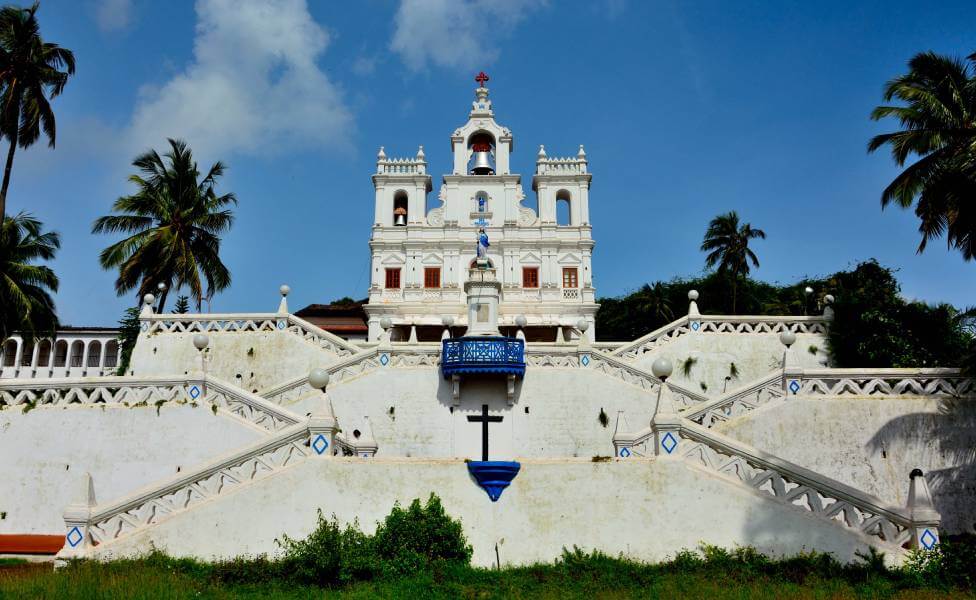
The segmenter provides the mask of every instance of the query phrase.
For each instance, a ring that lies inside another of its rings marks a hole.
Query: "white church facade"
[[[443,176],[434,206],[427,210],[432,184],[423,147],[411,158],[390,158],[381,147],[372,179],[375,190],[375,214],[370,241],[371,275],[367,311],[370,341],[379,339],[383,317],[391,319],[393,341],[439,340],[445,319],[460,331],[467,325],[464,284],[476,251],[478,232],[483,229],[490,240],[488,256],[502,283],[499,324],[502,331],[515,332],[519,315],[525,318],[524,333],[530,341],[570,341],[584,334],[594,340],[596,305],[591,261],[594,244],[589,214],[590,173],[582,144],[575,157],[551,159],[540,146],[531,183],[536,208],[527,205],[520,175],[511,172],[511,156],[515,149],[513,132],[496,122],[485,75],[481,74],[467,122],[451,134],[452,172]]]
[[[773,556],[826,551],[845,563],[874,548],[893,564],[937,545],[942,534],[975,533],[972,455],[957,450],[976,446],[976,382],[956,368],[835,368],[826,338],[833,323],[832,297],[825,295],[822,315],[794,316],[702,314],[710,300],[689,289],[687,312],[637,339],[594,343],[594,296],[587,156],[555,160],[539,150],[532,182],[538,206],[526,206],[519,176],[511,173],[512,133],[497,123],[481,76],[468,122],[452,134],[453,170],[443,178],[436,206],[426,209],[432,185],[423,151],[411,159],[391,159],[381,151],[373,179],[376,192],[366,339],[345,339],[302,317],[326,318],[322,310],[292,313],[285,284],[253,313],[158,314],[151,294],[144,297],[139,335],[124,375],[107,374],[108,341],[85,338],[42,350],[14,341],[0,358],[15,361],[0,385],[0,555],[39,553],[50,559],[131,557],[155,548],[175,556],[221,559],[281,551],[275,539],[304,537],[315,527],[317,510],[368,529],[394,506],[437,493],[448,513],[460,519],[478,566],[552,561],[572,545],[651,562],[706,543],[723,547],[750,546]],[[559,203],[568,203],[565,222],[556,217]]]

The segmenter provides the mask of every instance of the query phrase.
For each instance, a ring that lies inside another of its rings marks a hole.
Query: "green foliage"
[[[439,498],[432,493],[425,505],[421,505],[419,499],[415,499],[406,510],[396,505],[383,523],[378,526],[375,536],[376,551],[382,563],[385,575],[401,576],[421,571],[441,563],[469,564],[473,551],[466,541],[460,522],[454,520],[446,514]]]
[[[609,421],[608,416],[602,407],[601,407],[600,411],[598,415],[598,421],[604,428],[608,427]]]
[[[718,267],[718,272],[729,275],[731,280],[732,298],[732,310],[735,311],[737,303],[737,288],[740,277],[749,277],[750,265],[759,268],[758,258],[748,245],[751,239],[765,239],[766,235],[763,230],[754,227],[749,223],[740,224],[739,217],[734,210],[716,217],[710,222],[700,249],[708,253],[706,257],[706,268]]]
[[[900,294],[899,286],[892,271],[872,260],[860,264],[852,271],[838,273],[823,281],[820,289],[835,296],[835,317],[829,331],[828,341],[833,364],[842,367],[957,367],[972,340],[962,328],[955,309],[947,304],[931,306],[921,302],[906,301]]]
[[[739,377],[739,370],[735,362],[730,362],[729,372],[728,377],[731,380],[737,380]]]
[[[53,335],[58,325],[54,302],[51,293],[57,291],[59,283],[57,276],[48,266],[34,264],[40,260],[52,260],[60,246],[60,238],[56,232],[42,232],[42,222],[25,213],[21,213],[13,217],[4,217],[0,231],[0,343],[14,333],[21,332],[28,338]]]
[[[680,368],[682,373],[686,378],[690,377],[694,366],[697,362],[697,358],[690,356],[680,362]]]
[[[920,598],[959,599],[972,597],[972,555],[958,554],[959,572],[946,571],[944,559],[927,555],[924,578],[911,568],[885,569],[879,554],[869,555],[859,564],[842,565],[828,554],[808,553],[773,560],[748,547],[729,550],[704,545],[696,551],[680,550],[672,561],[650,564],[578,549],[566,550],[554,563],[492,569],[474,568],[460,562],[446,563],[407,576],[379,577],[332,587],[325,593],[320,587],[298,583],[284,562],[264,557],[235,559],[218,563],[204,563],[191,559],[173,559],[156,551],[142,558],[108,562],[72,561],[63,569],[54,570],[48,565],[0,565],[0,597],[33,598],[228,598],[237,597],[260,598],[422,598],[674,598],[693,597],[719,600],[749,598]],[[341,535],[337,528],[331,528],[331,539]]]
[[[375,540],[361,532],[357,526],[349,525],[344,529],[339,526],[335,517],[328,521],[319,510],[317,528],[307,537],[298,541],[284,535],[280,543],[284,553],[279,565],[256,565],[263,568],[250,568],[251,572],[271,571],[278,569],[297,582],[304,584],[327,585],[345,584],[352,581],[371,579],[381,573],[381,566],[376,559]],[[241,578],[248,569],[240,568]],[[239,572],[235,568],[232,573]]]
[[[172,311],[175,314],[185,314],[189,313],[190,309],[189,301],[189,297],[185,295],[179,295]]]
[[[130,307],[124,311],[123,317],[119,322],[119,333],[117,338],[121,353],[121,359],[115,375],[124,375],[129,367],[131,359],[131,355],[137,341],[141,325],[139,318],[140,309],[136,307]]]
[[[975,314],[960,312],[948,304],[932,305],[903,299],[894,272],[872,260],[858,264],[854,269],[817,279],[807,278],[790,285],[774,285],[750,279],[742,279],[739,284],[739,306],[747,314],[800,315],[822,309],[805,305],[809,300],[803,289],[810,285],[821,299],[826,293],[834,296],[834,320],[829,328],[828,344],[833,365],[839,367],[953,367],[970,365],[976,373],[976,344],[973,337]],[[601,307],[596,316],[599,340],[622,340],[635,339],[666,324],[653,314],[640,309],[645,302],[640,291],[626,296],[600,299]],[[691,289],[700,290],[702,299],[700,309],[705,314],[732,314],[728,291],[730,283],[722,273],[714,273],[706,276],[661,283],[663,293],[675,304]],[[682,363],[681,369],[687,378],[691,371]]]
[[[0,194],[0,221],[5,215],[6,199],[14,156],[17,147],[26,149],[39,139],[42,131],[52,148],[56,144],[56,120],[49,101],[61,94],[69,78],[75,71],[75,60],[72,52],[42,38],[36,14],[40,2],[35,2],[30,8],[23,8],[13,5],[4,6],[0,11],[0,134],[8,141],[8,150]]]
[[[229,206],[238,203],[233,193],[216,195],[217,180],[224,174],[225,165],[216,162],[202,179],[191,151],[184,141],[169,139],[170,151],[161,156],[153,150],[136,157],[133,164],[141,173],[128,179],[138,187],[135,194],[118,198],[111,208],[118,213],[97,218],[92,227],[92,233],[121,233],[129,236],[104,249],[98,258],[103,269],[118,269],[119,274],[114,285],[119,296],[137,288],[138,297],[156,291],[159,282],[167,285],[159,301],[159,312],[163,308],[168,290],[186,287],[199,310],[204,297],[208,298],[231,285],[230,272],[220,259],[220,236],[232,226],[234,218]]]
[[[976,52],[968,57],[968,62],[929,51],[914,56],[908,63],[909,72],[886,83],[884,94],[885,102],[896,100],[901,104],[877,106],[870,116],[875,121],[891,117],[899,121],[902,130],[875,136],[869,143],[867,151],[872,152],[888,145],[895,161],[901,168],[909,159],[920,158],[902,171],[881,193],[882,208],[893,202],[902,208],[914,208],[920,222],[921,241],[917,251],[923,251],[929,240],[945,236],[949,246],[959,251],[966,261],[976,258],[976,204],[972,201],[976,194]]]
[[[955,586],[969,588],[976,588],[976,536],[966,535],[951,539],[945,539],[931,550],[917,550],[910,553],[903,569],[914,585],[947,588]]]

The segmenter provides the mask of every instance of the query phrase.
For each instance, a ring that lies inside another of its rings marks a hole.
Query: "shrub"
[[[278,542],[284,551],[280,563],[281,571],[299,583],[323,585],[345,584],[352,581],[373,579],[380,570],[373,549],[373,540],[359,530],[357,523],[342,529],[334,515],[331,520],[325,518],[319,509],[316,529],[304,539],[296,540],[284,535]]]
[[[446,514],[439,498],[432,493],[423,507],[417,498],[405,510],[396,504],[391,513],[378,527],[374,537],[375,551],[381,560],[384,576],[401,576],[420,572],[440,563],[469,564],[473,551],[467,543],[460,522],[454,520]]]

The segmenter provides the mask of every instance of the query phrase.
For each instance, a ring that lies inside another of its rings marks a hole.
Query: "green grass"
[[[54,571],[50,565],[22,564],[0,566],[0,598],[104,599],[261,598],[281,599],[296,598],[470,598],[474,599],[515,598],[639,598],[780,599],[784,598],[825,599],[867,598],[874,599],[951,599],[976,597],[971,590],[944,585],[926,587],[899,571],[889,571],[872,564],[844,567],[822,555],[807,555],[775,562],[748,550],[730,552],[705,548],[703,556],[687,552],[670,563],[651,565],[606,556],[568,552],[557,563],[499,570],[444,564],[414,576],[353,583],[339,587],[302,586],[291,582],[278,571],[261,571],[268,562],[238,562],[211,564],[171,559],[158,553],[142,559],[106,563],[78,562]],[[242,565],[252,583],[241,584]]]

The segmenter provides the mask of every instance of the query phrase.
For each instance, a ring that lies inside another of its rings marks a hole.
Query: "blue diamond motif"
[[[80,544],[83,539],[83,535],[77,526],[75,526],[67,533],[66,539],[69,545],[73,548]]]
[[[195,385],[190,388],[188,393],[191,398],[191,399],[196,400],[201,394],[199,387]]]
[[[920,537],[920,541],[926,550],[931,550],[935,545],[938,541],[937,537],[934,535],[930,529],[926,529]]]
[[[329,445],[328,441],[324,435],[320,433],[316,436],[311,444],[311,446],[316,453],[320,455],[324,453],[328,449]]]
[[[389,356],[385,353],[384,353],[380,355],[379,361],[383,366],[387,366],[389,362]]]
[[[699,330],[700,326],[700,322],[696,321],[692,321],[691,326],[692,330],[697,331]]]
[[[797,380],[792,380],[789,385],[789,388],[792,393],[795,394],[799,391],[800,387],[800,385]]]
[[[667,432],[661,442],[662,446],[668,454],[672,453],[678,444],[678,442],[671,432]]]
[[[623,448],[619,451],[618,455],[623,458],[627,458],[627,457],[631,456],[631,451],[627,448]]]
[[[584,367],[588,366],[589,362],[590,364],[590,359],[588,355],[583,355],[582,359],[581,357],[581,362]]]
[[[277,323],[277,329],[282,330],[286,328],[286,321],[284,320],[278,320]]]
[[[145,332],[149,330],[149,324],[147,323],[142,323],[141,328],[142,331]]]

